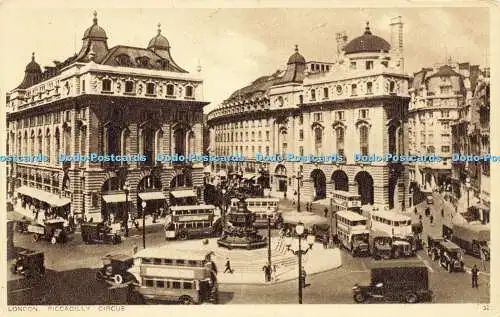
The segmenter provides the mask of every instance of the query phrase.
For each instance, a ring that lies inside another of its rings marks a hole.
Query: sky
[[[235,90],[247,85],[260,76],[271,74],[279,68],[283,69],[296,44],[306,60],[333,61],[336,54],[336,32],[346,31],[349,40],[361,35],[368,20],[373,34],[383,37],[390,43],[390,18],[402,15],[404,26],[405,69],[410,75],[422,68],[445,61],[449,56],[457,61],[478,64],[482,67],[489,65],[490,21],[488,8],[444,8],[440,7],[428,8],[253,8],[116,8],[91,7],[85,1],[86,7],[60,7],[42,7],[17,7],[9,2],[0,6],[0,60],[1,74],[0,91],[3,100],[6,92],[14,88],[23,80],[25,66],[31,60],[31,53],[35,52],[36,60],[42,67],[52,65],[54,60],[62,61],[79,51],[84,30],[92,25],[93,11],[97,11],[98,23],[107,33],[109,47],[120,45],[146,47],[150,39],[156,35],[157,24],[161,23],[162,34],[170,41],[172,55],[177,64],[195,74],[198,63],[203,67],[200,74],[204,79],[204,98],[213,104],[205,108],[205,113],[218,105]]]

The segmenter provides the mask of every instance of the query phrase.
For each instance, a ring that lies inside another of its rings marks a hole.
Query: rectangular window
[[[130,81],[127,81],[125,84],[125,92],[128,93],[132,93],[134,89],[134,82]],[[168,88],[167,86],[167,90],[168,92]]]
[[[270,141],[270,131],[266,131],[266,141]]]
[[[107,79],[104,79],[102,82],[102,89],[103,91],[107,91],[107,92],[111,91],[111,80]]]
[[[314,113],[314,121],[322,121],[322,113],[321,113],[317,112],[319,113]]]
[[[359,118],[362,119],[367,119],[369,116],[369,110],[367,109],[360,109],[359,112]]]
[[[303,140],[304,138],[304,134],[302,129],[300,129],[299,132],[299,140]]]
[[[153,83],[147,83],[146,88],[146,94],[153,95],[155,94],[155,84]]]
[[[370,70],[373,69],[373,61],[366,61],[366,70]]]
[[[449,118],[449,112],[448,110],[444,110],[442,111],[441,112],[441,117],[444,118]]]
[[[82,92],[85,92],[86,90],[86,85],[85,80],[82,80],[82,86],[81,84],[82,90]]]
[[[164,288],[165,286],[165,282],[161,280],[157,280],[159,281],[156,281],[156,287],[159,288]]]
[[[344,111],[336,111],[335,114],[335,119],[340,121],[343,120],[344,120]]]
[[[302,156],[304,155],[304,150],[303,146],[300,146],[299,149],[299,155]]]
[[[329,91],[327,87],[323,88],[323,91],[324,99],[328,99],[329,97]]]
[[[153,287],[154,285],[154,280],[148,279],[146,279],[145,282],[146,287]]]
[[[366,88],[367,86],[367,90],[366,93],[369,94],[373,94],[373,84],[372,82],[368,82]]]
[[[299,124],[302,125],[304,120],[303,121],[303,116],[302,113],[299,117]]]
[[[177,289],[181,289],[181,283],[179,281],[175,281],[173,282],[172,283],[172,288]]]
[[[266,146],[266,155],[269,155],[270,151],[270,150],[269,146]]]
[[[351,62],[350,65],[351,70],[352,69],[356,69],[356,62]]]
[[[356,84],[352,84],[351,87],[351,94],[352,96],[356,96],[357,94],[357,86]]]
[[[450,152],[450,147],[448,146],[443,146],[442,145],[441,150],[443,153],[447,153]]]
[[[316,99],[316,93],[315,89],[311,89],[311,101],[315,101]]]

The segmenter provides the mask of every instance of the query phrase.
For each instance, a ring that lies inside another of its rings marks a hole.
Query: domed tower
[[[295,45],[295,51],[289,58],[287,64],[287,68],[284,75],[282,81],[281,79],[280,84],[285,83],[294,82],[298,83],[302,83],[305,75],[306,61],[304,57],[299,53],[298,45]]]
[[[350,68],[360,70],[364,69],[369,70],[376,67],[375,62],[379,65],[383,65],[385,68],[389,66],[391,46],[386,40],[378,36],[372,34],[370,29],[369,22],[367,22],[364,34],[351,40],[344,48],[345,57],[350,60]]]
[[[83,39],[83,44],[81,49],[76,59],[78,61],[87,61],[94,60],[95,62],[99,62],[105,57],[108,52],[107,39],[106,33],[104,29],[98,25],[97,12],[94,11],[93,23],[84,33]]]
[[[42,73],[41,67],[40,66],[35,60],[35,53],[32,53],[32,59],[30,63],[28,63],[25,69],[25,74],[24,78],[22,82],[17,88],[18,89],[25,89],[35,84],[40,80]]]
[[[158,55],[168,61],[171,70],[181,72],[187,72],[175,63],[171,55],[170,50],[171,47],[167,38],[161,34],[161,25],[162,24],[158,23],[157,35],[150,40],[147,49],[154,51]]]

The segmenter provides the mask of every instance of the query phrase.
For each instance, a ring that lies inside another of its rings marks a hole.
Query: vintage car
[[[32,237],[33,242],[39,241],[40,239],[44,239],[50,241],[53,245],[57,242],[65,243],[67,240],[67,235],[64,226],[64,220],[60,219],[52,219],[50,220],[46,220],[43,225],[39,224],[29,225],[28,228],[28,232],[33,234],[33,239]]]
[[[23,218],[23,219],[17,221],[16,224],[15,228],[18,233],[27,233],[28,231],[28,227],[31,223],[32,222],[24,217]]]
[[[481,224],[454,224],[451,236],[452,236],[451,240],[465,250],[465,252],[479,258],[481,258],[487,261],[490,259],[490,226]]]
[[[404,237],[406,238],[398,237],[394,236],[392,239],[392,257],[396,259],[398,258],[409,257],[414,256],[415,254],[412,241],[412,237]]]
[[[464,265],[461,248],[457,245],[450,241],[445,240],[438,243],[437,247],[440,253],[439,256],[439,261],[440,265],[448,270],[448,272],[464,272]]]
[[[373,258],[377,260],[382,259],[391,259],[393,254],[392,253],[392,239],[389,235],[384,232],[372,231],[369,237],[370,242],[369,245],[371,254]]]
[[[127,271],[133,266],[133,257],[121,254],[111,255],[109,254],[102,258],[103,262],[103,267],[99,269],[96,273],[96,279],[99,280],[112,281],[117,284],[121,284],[125,282],[133,280],[133,276]]]
[[[12,273],[17,274],[23,275],[27,277],[39,277],[45,275],[44,258],[44,253],[40,251],[26,250],[18,252],[17,256],[12,265],[11,269]]]
[[[428,235],[427,240],[427,253],[430,258],[434,261],[435,261],[439,258],[440,254],[439,248],[438,247],[439,243],[445,241],[445,239],[441,236],[432,235]]]
[[[102,222],[98,223],[83,223],[81,226],[81,231],[82,239],[86,244],[96,243],[117,244],[121,242],[121,237],[119,234],[112,232],[111,228]]]
[[[356,284],[352,287],[353,294],[353,298],[356,303],[362,303],[368,300],[372,300],[390,302],[399,302],[414,303],[432,300],[432,292],[429,287],[428,269],[420,263],[416,262],[400,262],[399,264],[392,262],[378,262],[388,264],[381,267],[378,266],[371,269],[371,281],[369,285],[363,286]]]

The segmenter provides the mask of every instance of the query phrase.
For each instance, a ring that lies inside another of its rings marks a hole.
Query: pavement
[[[276,265],[276,272],[275,277],[272,282],[266,282],[263,268],[267,263],[267,248],[252,250],[242,250],[236,249],[230,250],[223,248],[217,246],[216,238],[212,239],[208,239],[209,243],[205,245],[198,240],[182,241],[171,241],[167,242],[174,248],[191,249],[202,249],[214,252],[214,261],[219,271],[218,278],[219,284],[247,284],[264,285],[277,283],[297,279],[298,275],[298,258],[285,248],[283,242],[279,237],[275,237],[271,242],[271,261],[272,265]],[[304,268],[308,275],[335,269],[341,266],[341,257],[339,248],[325,249],[321,243],[315,243],[302,258]],[[224,273],[225,265],[227,259],[229,259],[233,273]],[[296,244],[292,244],[291,249],[297,250],[298,248]],[[307,243],[303,241],[303,249],[307,249]]]

